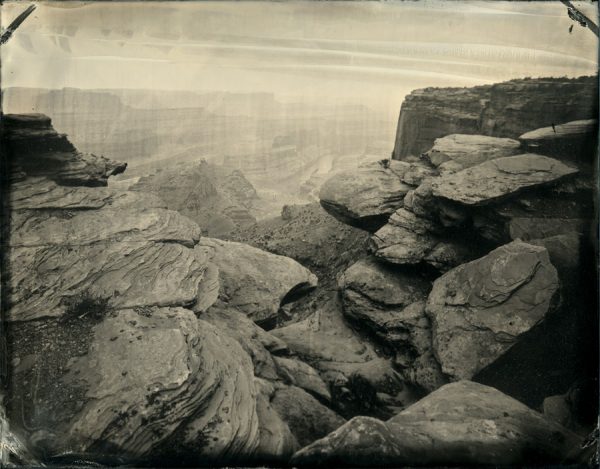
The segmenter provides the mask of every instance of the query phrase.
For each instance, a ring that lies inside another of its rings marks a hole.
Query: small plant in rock
[[[64,321],[71,320],[78,320],[87,319],[98,323],[111,314],[114,310],[110,302],[110,298],[101,296],[88,291],[84,291],[76,295],[64,299],[63,301],[66,307],[65,312],[62,318]]]

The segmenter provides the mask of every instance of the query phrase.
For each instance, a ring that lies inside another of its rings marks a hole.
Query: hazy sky
[[[572,22],[567,16],[565,7],[559,2],[398,1],[394,2],[156,2],[42,3],[2,50],[2,86],[106,88],[141,88],[243,91],[272,91],[282,97],[299,95],[380,103],[388,102],[396,108],[404,95],[412,89],[428,86],[469,86],[525,76],[575,76],[594,73],[597,68],[597,38],[588,30],[575,24],[571,35],[568,30]],[[2,6],[2,26],[6,26],[28,4],[5,2]],[[595,4],[574,2],[595,19]]]

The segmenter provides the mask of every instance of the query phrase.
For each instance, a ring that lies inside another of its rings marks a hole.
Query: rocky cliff
[[[523,463],[529,459],[563,461],[582,450],[574,440],[569,448],[545,447],[540,433],[543,416],[501,395],[503,414],[493,410],[492,397],[499,390],[535,409],[544,409],[547,418],[588,433],[597,413],[597,275],[593,264],[596,230],[594,166],[597,159],[597,120],[578,120],[593,115],[598,88],[594,79],[521,80],[470,89],[417,90],[406,99],[401,112],[395,158],[362,165],[359,169],[335,175],[320,188],[321,206],[339,221],[372,232],[369,253],[337,277],[344,318],[389,353],[404,385],[411,385],[429,395],[388,420],[358,417],[294,455],[297,464],[314,463],[404,465],[423,464],[481,464],[491,460],[507,464]],[[484,422],[494,422],[490,434]],[[509,422],[518,415],[519,424]]]
[[[515,138],[530,130],[570,121],[595,118],[598,112],[597,76],[570,79],[562,78],[519,79],[497,84],[465,88],[430,88],[415,90],[405,98],[401,108],[392,158],[400,160],[410,156],[417,157],[432,147],[435,139],[451,134],[478,134],[487,136]]]
[[[558,115],[552,134],[545,128],[525,128],[518,135],[494,134],[499,129],[519,129],[518,119],[493,127],[489,113],[471,132],[451,126],[461,134],[437,134],[420,159],[372,161],[333,176],[320,190],[321,206],[285,207],[280,219],[234,232],[230,241],[202,236],[202,228],[158,197],[168,193],[147,182],[127,191],[105,181],[126,167],[102,157],[82,155],[40,115],[4,116],[3,153],[10,157],[3,238],[5,249],[3,294],[11,375],[6,402],[12,437],[28,461],[56,464],[167,465],[280,464],[405,465],[528,464],[590,463],[583,437],[591,432],[597,415],[597,276],[593,260],[595,224],[593,163],[598,136],[590,122],[560,120],[575,107],[569,100],[563,114]],[[443,91],[456,105],[452,124],[469,122],[475,96],[494,87]],[[206,185],[194,202],[198,208],[222,189],[245,202],[254,194],[234,172],[230,184]],[[513,81],[502,99],[516,103],[533,99],[526,85],[517,92]],[[401,137],[406,147],[424,146],[422,128],[409,122],[417,131]],[[177,175],[156,178],[177,189]],[[596,94],[596,86],[579,90],[584,97]],[[193,189],[194,172],[184,186]]]

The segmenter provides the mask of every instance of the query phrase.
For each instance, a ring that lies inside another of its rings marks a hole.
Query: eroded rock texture
[[[310,365],[281,357],[276,364],[272,354],[288,352],[286,344],[254,323],[275,318],[281,305],[294,300],[316,285],[316,277],[295,261],[240,244],[200,237],[200,227],[177,212],[166,209],[164,202],[151,194],[90,186],[104,184],[114,165],[107,160],[104,169],[80,165],[80,156],[64,137],[56,134],[44,116],[8,118],[11,125],[23,125],[27,133],[11,127],[7,144],[13,145],[16,138],[31,161],[44,162],[43,170],[21,165],[12,169],[15,181],[9,199],[8,250],[9,337],[13,370],[9,400],[10,419],[39,460],[63,464],[78,460],[91,462],[158,464],[174,460],[194,465],[287,460],[299,445],[288,424],[298,420],[269,404],[276,392],[294,388],[312,406],[314,418],[326,414],[332,423],[314,434],[310,428],[296,431],[307,444],[344,421],[315,398],[330,401],[329,388]]]
[[[516,342],[521,335],[534,327],[556,308],[558,300],[557,295],[559,285],[557,272],[550,262],[547,249],[516,241],[499,248],[482,258],[459,266],[437,279],[427,301],[426,311],[431,320],[434,351],[444,374],[455,380],[472,378],[477,372],[494,361]]]
[[[294,455],[293,462],[299,465],[324,464],[337,464],[357,466],[388,465],[447,465],[486,464],[493,461],[501,465],[531,463],[538,464],[553,461],[566,461],[569,453],[580,441],[579,437],[565,428],[551,421],[517,401],[492,388],[467,381],[462,381],[444,386],[385,422],[370,417],[356,417],[326,437],[308,446]]]

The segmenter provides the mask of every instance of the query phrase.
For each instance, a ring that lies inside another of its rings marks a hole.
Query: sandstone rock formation
[[[568,176],[576,174],[578,171],[556,160],[539,155],[531,154],[524,154],[508,157],[498,158],[432,181],[433,193],[434,197],[440,197],[466,205],[473,205],[489,203],[515,194],[526,189],[556,182]]]
[[[402,205],[403,197],[412,188],[401,180],[402,175],[410,166],[404,163],[391,162],[388,166],[381,161],[360,166],[358,170],[339,173],[331,178],[323,184],[319,196],[321,204],[328,212],[341,221],[360,228],[371,230],[376,230],[386,222],[389,215]]]
[[[25,174],[32,177],[43,176],[63,185],[105,186],[109,176],[123,172],[127,165],[109,160],[103,157],[91,154],[85,155],[78,152],[64,135],[57,133],[52,127],[50,118],[40,114],[29,114],[25,115],[3,115],[3,139],[4,149],[12,166],[11,170],[14,178],[21,179]]]
[[[546,155],[573,163],[586,166],[592,165],[596,162],[594,157],[597,151],[596,145],[598,137],[598,121],[594,119],[587,119],[558,124],[541,128],[524,133],[519,138],[523,149],[530,152]]]
[[[253,321],[265,324],[271,322],[276,319],[280,306],[287,302],[292,301],[304,292],[314,288],[318,282],[316,276],[292,259],[270,253],[239,243],[224,241],[203,237],[195,251],[200,253],[204,253],[218,269],[219,298],[228,305],[238,309],[248,315]]]
[[[239,241],[273,253],[289,257],[296,260],[308,268],[318,276],[321,285],[335,280],[336,273],[343,269],[364,255],[369,236],[368,232],[342,223],[328,214],[318,203],[303,205],[283,206],[281,219],[261,221],[254,226],[238,231],[229,238],[233,241]]]
[[[470,379],[480,370],[494,361],[515,343],[523,333],[527,332],[555,310],[557,304],[558,278],[556,270],[550,262],[547,251],[543,248],[517,241],[499,248],[482,258],[462,265],[437,278],[427,301],[426,311],[431,320],[434,353],[440,364],[444,374],[454,380]]]
[[[367,417],[356,417],[326,437],[313,443],[295,454],[292,462],[299,465],[334,464],[358,466],[389,465],[483,465],[493,461],[500,465],[548,463],[554,461],[564,461],[572,449],[581,441],[579,437],[565,428],[551,421],[517,401],[492,388],[467,381],[463,381],[444,386],[385,422]]]
[[[452,134],[474,134],[515,139],[533,129],[568,121],[596,118],[598,97],[597,77],[589,76],[572,79],[562,78],[519,79],[491,85],[478,86],[470,88],[430,88],[415,90],[405,98],[400,112],[393,158],[401,160],[409,156],[418,156],[431,148],[437,138]]]
[[[422,156],[443,173],[448,172],[455,172],[497,158],[514,155],[519,153],[520,143],[516,140],[505,138],[499,138],[480,135],[457,134],[454,134],[436,139],[431,149]]]
[[[224,235],[238,227],[246,227],[255,223],[260,207],[260,200],[255,189],[240,171],[227,169],[202,161],[196,164],[177,165],[140,178],[136,183],[131,186],[131,190],[156,195],[165,201],[169,209],[175,210],[192,219],[210,236]]]
[[[443,236],[443,229],[434,221],[416,216],[413,212],[402,208],[393,213],[387,224],[371,236],[371,248],[377,257],[390,263],[402,265],[415,265],[426,263],[433,266],[441,271],[445,271],[469,259],[473,250],[462,240],[454,240]]]
[[[45,172],[21,165],[12,170],[18,177],[11,190],[7,245],[10,270],[8,323],[14,372],[9,395],[9,415],[36,455],[55,463],[69,463],[74,460],[116,462],[106,455],[117,454],[118,463],[156,464],[176,458],[192,465],[241,461],[285,461],[299,446],[287,423],[271,405],[261,380],[280,389],[295,384],[327,402],[331,397],[327,386],[310,365],[282,358],[276,364],[271,353],[287,353],[287,344],[258,327],[250,318],[262,320],[276,316],[281,304],[291,301],[316,285],[316,277],[295,261],[244,245],[200,237],[200,227],[187,218],[166,208],[164,202],[150,194],[83,185],[105,183],[94,167],[73,166],[80,156],[75,152],[55,157],[52,142],[70,145],[64,136],[57,137],[44,116],[8,119],[43,128],[29,137],[43,150],[27,154],[31,161],[52,161]],[[314,416],[327,415],[333,425],[344,421],[308,394],[313,403]],[[306,444],[318,436],[307,431],[303,437]],[[4,144],[14,149],[15,131]]]
[[[403,388],[399,374],[395,371],[390,360],[380,357],[373,346],[354,331],[344,322],[340,304],[334,294],[330,294],[328,300],[319,306],[318,310],[306,319],[281,328],[273,329],[271,333],[286,343],[293,355],[312,365],[321,375],[332,391],[332,401],[343,416],[359,411],[366,412],[373,411],[375,407],[387,407],[377,402],[367,402],[366,395],[375,400],[377,391],[390,396],[390,406],[401,406],[406,404],[405,397],[400,395]],[[363,389],[353,389],[354,385],[361,386]]]

